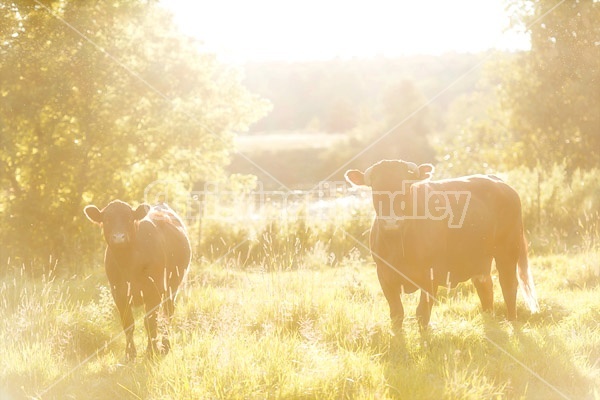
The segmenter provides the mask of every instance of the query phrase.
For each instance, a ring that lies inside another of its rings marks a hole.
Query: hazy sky
[[[320,0],[287,1],[265,0],[222,0],[216,1],[162,0],[163,4],[174,13],[176,22],[184,32],[202,40],[207,50],[217,52],[225,61],[302,60],[383,56],[395,56],[405,54],[438,54],[451,51],[464,52],[473,52],[494,48],[507,49],[528,48],[528,41],[524,36],[504,32],[509,23],[501,0],[368,0],[364,1]]]

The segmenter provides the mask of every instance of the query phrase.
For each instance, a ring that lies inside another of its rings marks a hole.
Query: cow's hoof
[[[169,339],[167,337],[163,337],[162,340],[162,346],[159,347],[160,354],[163,355],[163,356],[168,354],[170,350],[171,347]]]
[[[153,350],[149,348],[148,348],[146,352],[146,360],[149,362],[154,362],[158,361],[161,356],[160,352],[156,351],[158,350]]]
[[[419,325],[419,331],[421,335],[426,335],[431,332],[431,328],[429,323],[423,323],[419,322],[418,327]]]
[[[168,354],[170,350],[170,343],[168,338],[163,338],[162,341],[154,345],[149,345],[146,352],[147,358],[151,360],[155,360],[160,357],[162,357]]]
[[[125,358],[125,362],[135,362],[135,360],[137,356],[137,352],[135,348],[133,347],[129,347],[131,348],[126,349]]]
[[[393,335],[399,335],[403,334],[403,325],[402,321],[398,322],[393,322],[391,326],[391,331]]]

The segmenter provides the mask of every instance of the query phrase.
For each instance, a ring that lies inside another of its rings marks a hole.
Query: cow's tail
[[[528,246],[524,234],[520,236],[522,237],[520,245],[517,273],[517,276],[522,293],[529,308],[532,313],[536,313],[540,311],[537,299],[535,287],[532,274],[528,264]]]

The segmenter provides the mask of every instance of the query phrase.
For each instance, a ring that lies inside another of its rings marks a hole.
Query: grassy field
[[[0,399],[214,399],[255,398],[376,399],[600,399],[600,253],[592,252],[568,256],[533,257],[532,262],[542,309],[541,314],[530,315],[521,300],[518,322],[512,324],[505,321],[505,310],[496,281],[496,316],[482,315],[472,284],[464,284],[451,291],[440,290],[439,303],[434,307],[431,331],[421,336],[414,317],[417,295],[405,295],[408,317],[402,333],[391,333],[387,305],[381,293],[372,263],[354,255],[331,268],[318,252],[290,271],[270,265],[254,269],[241,269],[232,261],[216,263],[196,262],[181,293],[172,327],[172,352],[160,360],[147,360],[143,355],[134,363],[123,363],[124,341],[101,265],[87,275],[33,278],[18,268],[6,274],[0,284]],[[140,350],[145,350],[145,334],[140,310],[136,327],[136,342]]]

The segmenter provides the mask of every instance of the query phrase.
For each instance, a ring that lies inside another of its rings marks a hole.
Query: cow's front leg
[[[423,331],[427,330],[429,323],[431,314],[431,310],[436,299],[437,286],[432,285],[427,288],[422,288],[421,291],[420,300],[416,312],[418,322],[421,329]]]
[[[390,316],[392,324],[394,331],[400,331],[402,328],[404,316],[404,311],[399,291],[397,290],[392,290],[388,291],[384,290],[384,294],[388,302],[390,309]]]
[[[148,333],[148,356],[150,357],[155,354],[166,354],[169,350],[169,342],[165,348],[164,343],[159,347],[158,338],[158,314],[162,304],[161,303],[162,298],[158,291],[150,289],[145,292],[144,295],[146,311],[146,315],[144,317],[144,324],[146,328],[146,332]]]
[[[394,331],[401,331],[404,317],[404,311],[402,303],[400,294],[401,290],[397,285],[391,284],[385,276],[379,275],[380,284],[385,297],[388,303],[390,311],[390,317],[392,322],[392,326]]]
[[[144,322],[146,331],[148,336],[147,354],[150,358],[155,354],[159,354],[158,344],[157,346],[158,337],[157,318],[160,305],[160,298],[157,296],[151,295],[153,296],[147,296],[145,300],[145,313]]]
[[[127,288],[123,287],[115,287],[112,292],[120,317],[121,322],[126,338],[126,349],[125,351],[127,360],[131,361],[135,360],[137,353],[135,346],[133,337],[135,324],[132,309],[132,299],[128,292]]]

